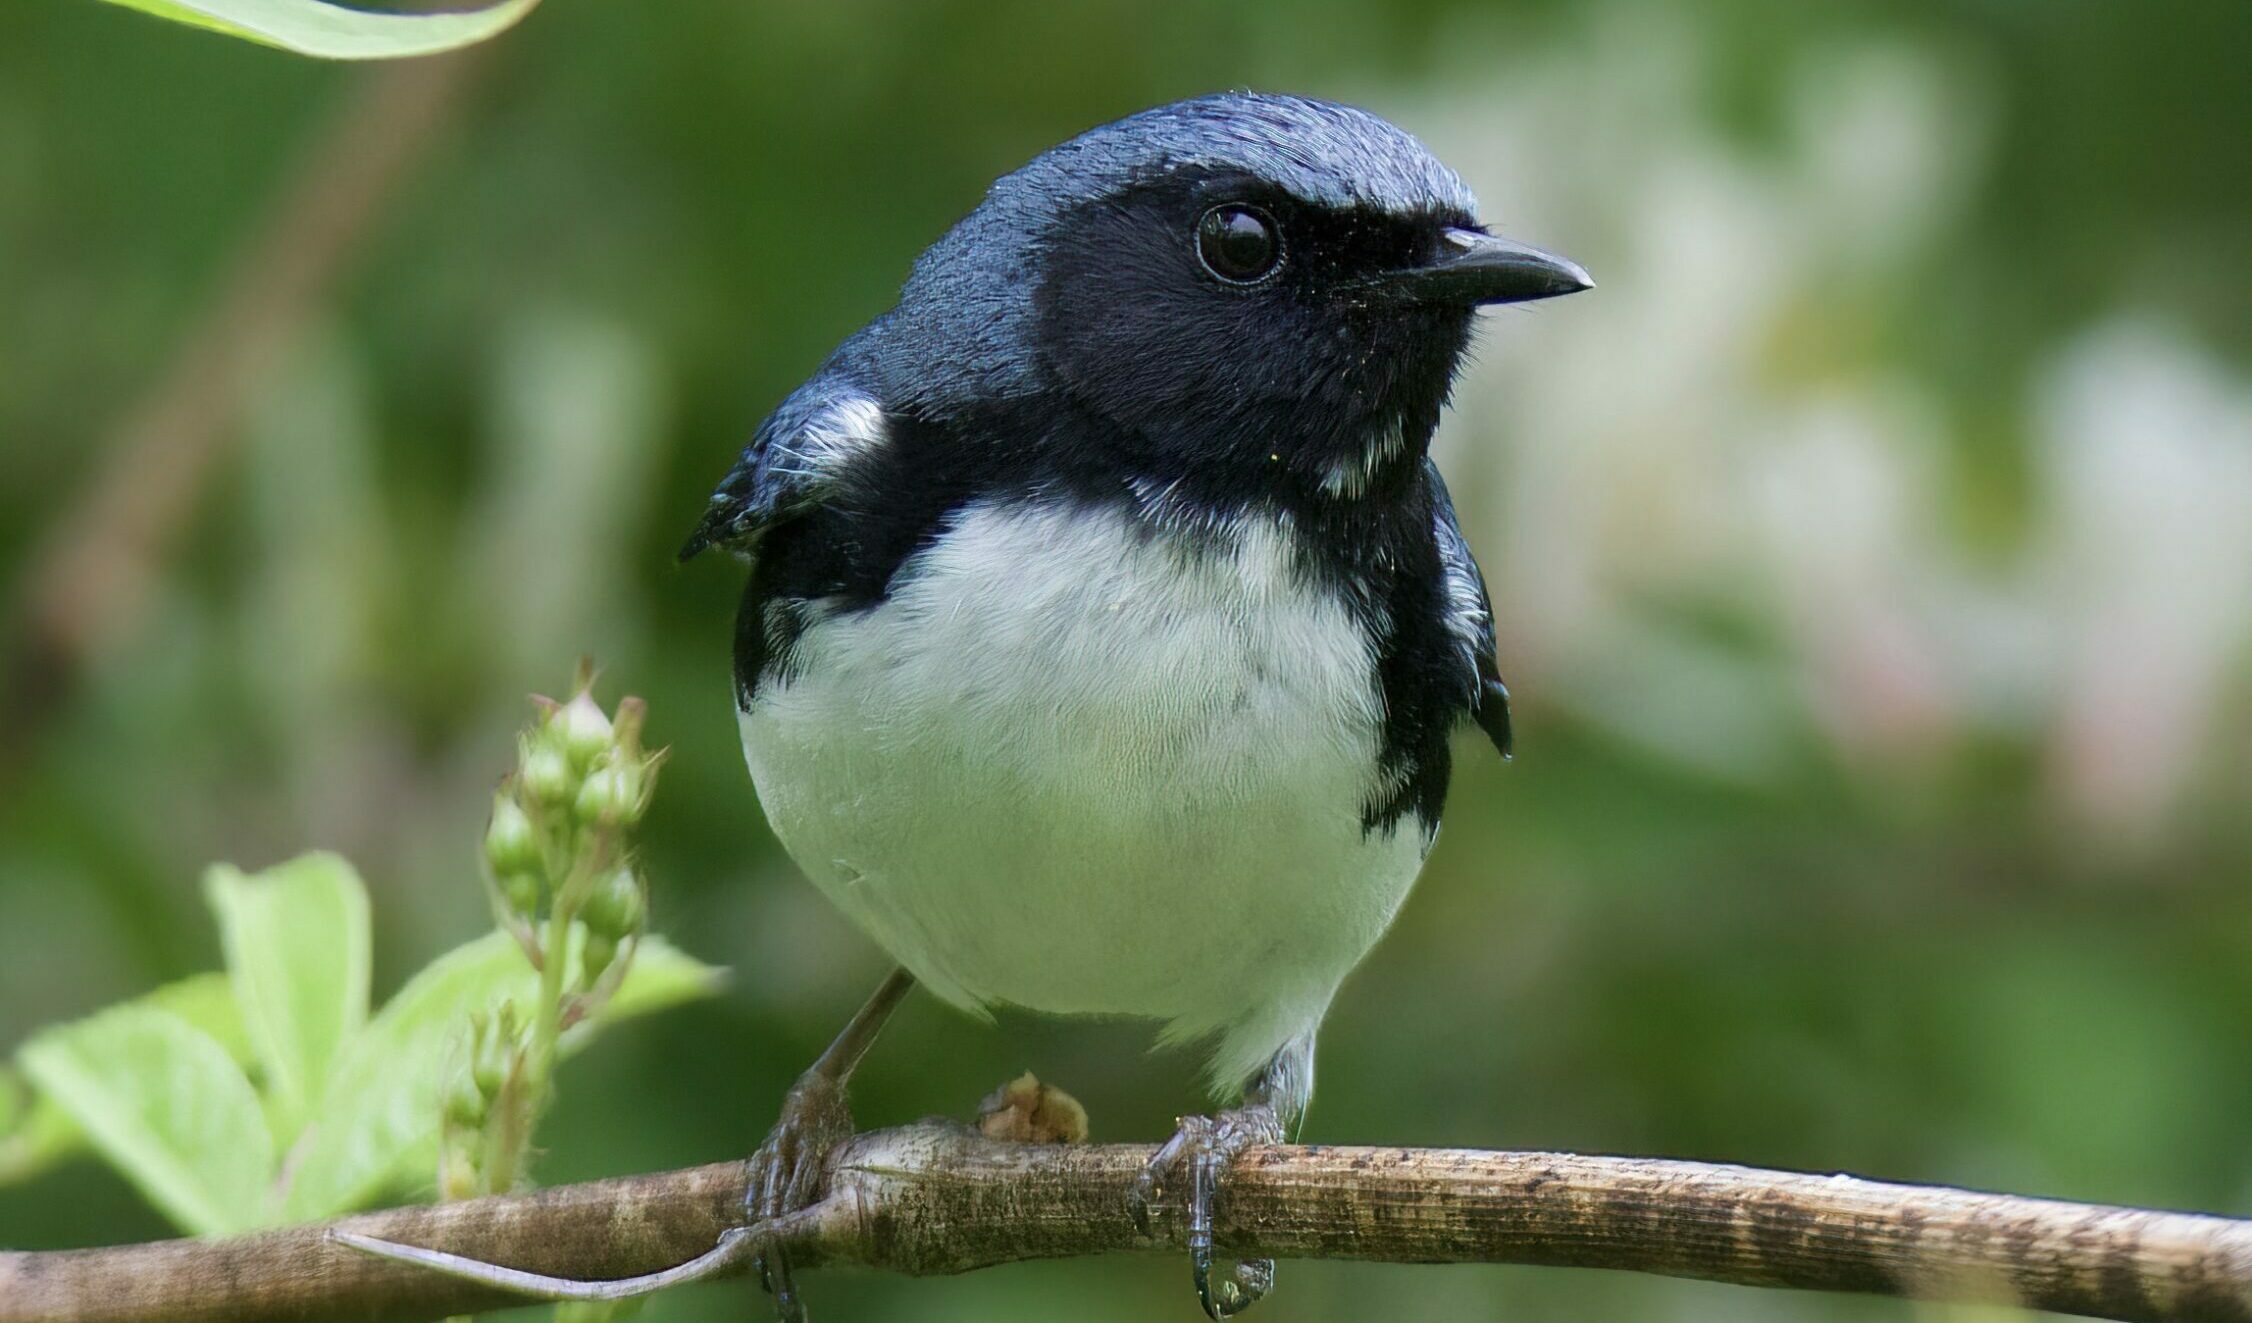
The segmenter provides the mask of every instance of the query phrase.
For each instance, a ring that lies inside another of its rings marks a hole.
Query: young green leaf
[[[53,1100],[13,1078],[18,1072],[0,1068],[0,1097],[21,1089],[20,1109],[11,1122],[0,1123],[0,1186],[30,1179],[89,1148],[85,1134]],[[254,1058],[226,975],[216,971],[190,976],[162,986],[128,1003],[151,1007],[176,1016],[215,1039],[238,1065],[248,1065]]]
[[[656,1012],[717,994],[726,971],[697,960],[654,935],[642,937],[627,976],[593,1022],[598,1025]],[[564,1042],[571,1042],[571,1033],[565,1033]]]
[[[371,935],[367,894],[353,867],[336,855],[314,852],[251,877],[228,865],[214,866],[205,877],[206,894],[218,919],[230,980],[248,1038],[263,1069],[278,1134],[286,1144],[320,1096],[336,1056],[367,1019]]]
[[[97,1150],[174,1223],[193,1234],[223,1234],[250,1229],[265,1221],[266,1193],[273,1163],[272,1139],[254,1089],[223,1046],[176,1015],[144,1005],[129,1003],[39,1034],[20,1049],[21,1066],[37,1088],[83,1130]]]
[[[186,976],[132,999],[132,1004],[144,1005],[173,1014],[215,1039],[238,1064],[249,1066],[257,1058],[228,974],[218,970]]]
[[[478,9],[424,13],[381,13],[349,8],[321,0],[110,0],[114,3],[173,21],[312,56],[341,60],[398,58],[433,54],[485,41],[519,22],[540,0],[502,0]]]
[[[450,951],[419,972],[373,1017],[337,1063],[321,1102],[287,1163],[292,1174],[283,1209],[289,1221],[314,1221],[359,1207],[404,1182],[426,1182],[434,1169],[442,1090],[450,1068],[459,1068],[464,1030],[472,1012],[491,1013],[504,999],[529,1007],[538,995],[539,980],[512,936],[495,932]],[[593,1027],[657,1010],[716,991],[720,973],[656,939],[645,939],[626,981],[598,1019],[563,1036],[565,1051],[582,1045]]]

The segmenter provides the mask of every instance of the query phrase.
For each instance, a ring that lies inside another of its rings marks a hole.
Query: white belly
[[[936,993],[959,1005],[1160,1018],[1170,1040],[1219,1035],[1212,1074],[1222,1084],[1238,1082],[1285,1041],[1317,1024],[1339,982],[1382,934],[1420,869],[1424,834],[1412,816],[1391,831],[1363,833],[1362,810],[1376,788],[1381,710],[1366,634],[1333,597],[1299,581],[1274,526],[1247,523],[1228,550],[1150,534],[1121,515],[1020,507],[972,507],[911,567],[885,603],[858,613],[815,612],[787,681],[768,679],[740,721],[750,771],[774,831],[819,888]]]

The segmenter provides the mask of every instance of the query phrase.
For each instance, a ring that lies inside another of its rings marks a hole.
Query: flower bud
[[[538,834],[529,817],[511,795],[504,792],[496,796],[485,840],[485,856],[488,864],[495,876],[536,872],[542,863]]]
[[[551,742],[564,753],[575,769],[584,770],[613,744],[613,725],[594,700],[589,690],[582,688],[570,701],[559,708],[549,717],[545,733]]]
[[[543,740],[527,741],[521,755],[519,778],[526,791],[539,803],[553,805],[568,804],[578,789],[577,778],[566,754],[554,743]]]
[[[537,914],[544,889],[540,876],[532,873],[513,873],[500,876],[498,880],[504,899],[513,913],[529,919]]]
[[[639,820],[645,806],[646,777],[637,765],[610,760],[588,773],[576,797],[574,811],[579,820],[587,825],[630,826]]]
[[[507,1077],[513,1036],[497,1032],[479,1032],[474,1040],[471,1073],[476,1091],[488,1100],[498,1095]]]
[[[580,911],[580,916],[590,933],[620,940],[638,928],[643,914],[643,893],[640,881],[631,866],[620,866],[597,882]]]
[[[613,726],[613,741],[623,757],[634,760],[642,758],[641,734],[647,719],[647,705],[645,700],[637,696],[628,695],[620,700],[617,706]]]
[[[618,950],[617,940],[602,933],[590,930],[585,937],[582,955],[582,984],[591,987],[609,967],[615,958]]]

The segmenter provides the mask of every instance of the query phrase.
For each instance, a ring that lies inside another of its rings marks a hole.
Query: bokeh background
[[[0,1044],[218,959],[195,879],[214,858],[256,867],[319,844],[357,859],[377,893],[378,992],[486,923],[472,872],[480,823],[529,691],[561,689],[582,652],[652,704],[654,735],[676,749],[646,835],[660,929],[734,973],[724,998],[627,1027],[569,1068],[539,1175],[553,1181],[716,1159],[751,1147],[787,1084],[881,973],[881,957],[798,880],[761,823],[733,740],[726,643],[740,569],[670,554],[750,428],[839,338],[886,305],[913,256],[1004,170],[1078,129],[1158,101],[1230,85],[1304,91],[1367,103],[1421,135],[1472,181],[1497,225],[1585,261],[1599,293],[1490,318],[1439,449],[1493,588],[1521,746],[1506,768],[1466,743],[1445,836],[1397,929],[1345,989],[1324,1036],[1310,1138],[1672,1154],[2252,1215],[2252,160],[2252,6],[2226,2],[1870,3],[973,3],[558,0],[468,59],[375,69],[322,66],[77,0],[0,5],[0,559],[11,683],[0,719]],[[918,1001],[869,1060],[857,1094],[864,1123],[954,1112],[1026,1067],[1081,1096],[1101,1137],[1155,1139],[1194,1098],[1193,1067],[1124,1025],[973,1024]],[[1288,1265],[1263,1318],[1969,1319],[1975,1312],[1555,1270]],[[824,1319],[1195,1318],[1184,1265],[1155,1259],[1019,1266],[941,1282],[816,1273],[807,1292]],[[149,1237],[165,1230],[113,1176],[84,1164],[0,1192],[0,1244],[39,1248]],[[649,1311],[660,1321],[757,1317],[742,1286],[685,1291]]]

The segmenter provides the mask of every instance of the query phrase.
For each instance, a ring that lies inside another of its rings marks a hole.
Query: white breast
[[[774,830],[815,883],[928,986],[964,1007],[1011,1004],[1048,1012],[1139,1015],[1165,1020],[1169,1039],[1219,1034],[1214,1077],[1238,1081],[1285,1040],[1316,1025],[1338,983],[1383,932],[1421,865],[1422,831],[1412,816],[1392,832],[1363,833],[1362,810],[1376,788],[1381,709],[1368,637],[1340,603],[1298,575],[1278,527],[1248,520],[1220,545],[1152,533],[1123,515],[1018,505],[971,507],[905,571],[886,602],[856,613],[816,608],[786,680],[768,679],[740,721],[750,770]]]

